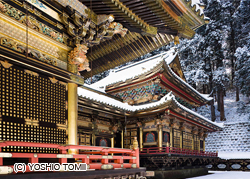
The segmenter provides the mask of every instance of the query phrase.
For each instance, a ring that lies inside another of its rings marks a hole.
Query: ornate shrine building
[[[199,93],[186,83],[178,59],[177,52],[173,49],[167,53],[116,71],[106,78],[95,84],[89,86],[84,84],[84,79],[118,66],[166,45],[172,41],[178,43],[179,37],[190,38],[195,34],[195,30],[209,21],[203,12],[204,5],[191,0],[138,0],[134,1],[124,0],[55,0],[51,1],[41,0],[0,0],[0,174],[14,174],[21,171],[15,169],[14,163],[30,163],[57,162],[61,164],[76,161],[86,163],[88,170],[96,170],[94,176],[92,171],[88,171],[83,174],[89,178],[99,178],[134,175],[142,176],[145,169],[140,168],[139,156],[145,156],[153,151],[152,147],[157,147],[156,151],[160,153],[165,150],[179,155],[181,151],[194,151],[193,156],[212,155],[203,152],[205,132],[219,130],[220,127],[189,109],[208,103],[210,98]],[[59,177],[65,177],[65,173],[56,172],[49,175]],[[115,169],[120,167],[124,170],[111,170],[105,173],[105,169]],[[80,171],[67,177],[83,175]],[[142,159],[144,163],[153,162]],[[29,168],[25,172],[32,172]],[[150,65],[150,70],[145,64]]]
[[[91,145],[85,141],[91,141],[91,135],[86,132],[91,130],[95,131],[95,140],[92,139],[95,145],[128,148],[132,147],[134,136],[138,138],[140,150],[141,165],[150,166],[150,168],[157,168],[175,165],[177,161],[185,155],[185,161],[179,162],[182,165],[186,165],[186,160],[190,160],[190,156],[193,161],[187,161],[196,165],[197,156],[202,156],[205,160],[199,164],[210,163],[212,159],[217,157],[216,153],[205,152],[205,141],[206,133],[216,131],[222,129],[219,125],[191,110],[207,103],[212,99],[207,95],[201,94],[190,86],[186,81],[181,68],[176,49],[172,49],[167,52],[110,72],[109,76],[91,85],[85,85],[78,88],[79,101],[78,116],[79,142],[84,145]],[[166,154],[168,153],[176,155],[173,160]],[[153,162],[158,159],[170,159],[163,162],[164,161]]]

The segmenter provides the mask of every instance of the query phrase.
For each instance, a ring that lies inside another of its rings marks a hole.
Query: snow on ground
[[[249,102],[249,98],[246,97],[241,94],[240,95],[240,101],[236,102],[236,95],[235,91],[230,91],[228,92],[227,92],[226,96],[224,99],[225,115],[227,124],[238,122],[245,122],[250,121],[250,111],[248,113],[247,110],[250,110],[250,105],[250,104],[245,104]],[[219,121],[220,116],[218,115],[220,115],[217,111],[217,121]],[[216,105],[217,107],[217,102]]]
[[[250,152],[219,152],[218,155],[221,159],[244,159],[248,158],[249,160],[250,156]],[[250,175],[249,178],[250,179]]]
[[[224,99],[225,114],[226,120],[224,123],[228,124],[232,123],[245,122],[250,122],[250,107],[249,98],[245,97],[244,95],[240,94],[240,101],[237,102],[235,101],[236,97],[235,98],[236,94],[235,91],[228,91],[225,96]],[[203,106],[199,108],[198,108],[196,112],[202,115],[207,118],[211,119],[211,106],[209,105],[205,106]],[[220,120],[220,113],[217,109],[217,103],[216,101],[214,105],[215,107],[216,122],[223,123]]]
[[[250,172],[233,171],[209,171],[209,175],[202,176],[198,177],[193,177],[188,179],[250,179]]]

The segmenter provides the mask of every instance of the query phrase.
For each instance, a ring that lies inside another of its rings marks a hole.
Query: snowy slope
[[[225,112],[226,120],[224,123],[224,129],[221,131],[210,133],[206,139],[206,150],[211,151],[219,151],[219,157],[224,159],[249,158],[250,156],[250,104],[247,104],[249,99],[240,94],[240,101],[235,102],[235,92],[227,92],[227,96],[225,98]],[[208,107],[203,107],[198,109],[198,113],[202,114],[206,116],[204,117],[211,118],[210,110],[210,106]],[[216,121],[220,123],[220,114],[216,109]],[[215,102],[215,107],[217,110],[217,105]]]

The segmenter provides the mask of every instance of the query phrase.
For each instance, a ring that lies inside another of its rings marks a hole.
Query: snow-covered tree
[[[236,74],[237,84],[240,88],[241,93],[246,95],[249,96],[250,96],[250,48],[246,46],[242,47],[244,48],[238,47],[235,54],[237,60],[236,63],[236,67],[237,69]]]
[[[236,27],[237,26],[236,38],[238,47],[234,55],[235,55],[236,59],[236,83],[239,87],[241,92],[242,93],[248,96],[250,96],[250,29],[250,1],[248,0],[241,0],[240,5],[234,17],[237,19]]]

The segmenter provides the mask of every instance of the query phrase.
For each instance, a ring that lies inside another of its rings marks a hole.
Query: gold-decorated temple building
[[[78,114],[78,121],[79,143],[86,145],[90,145],[90,143],[85,143],[87,140],[91,141],[91,135],[86,132],[92,129],[95,131],[95,145],[126,148],[132,147],[134,137],[138,137],[141,158],[148,155],[165,153],[166,148],[169,147],[180,155],[190,151],[200,151],[205,152],[205,138],[208,132],[219,131],[221,127],[217,124],[195,112],[195,108],[206,104],[213,99],[204,94],[201,94],[190,86],[186,81],[180,66],[177,50],[173,48],[167,52],[110,72],[109,76],[91,85],[85,85],[78,88],[79,101]],[[94,120],[94,125],[90,123]]]
[[[43,158],[52,159],[57,158],[59,163],[73,162],[76,158],[87,164],[88,169],[99,170],[95,177],[112,177],[112,171],[108,174],[101,170],[109,169],[122,168],[127,171],[120,170],[115,176],[125,176],[142,173],[145,169],[138,168],[146,162],[139,163],[139,156],[146,156],[154,151],[159,155],[163,152],[178,155],[202,156],[206,158],[216,158],[215,154],[206,153],[204,140],[207,132],[217,131],[221,127],[196,113],[192,109],[208,103],[211,99],[206,95],[201,94],[188,85],[181,69],[177,50],[172,49],[168,52],[114,71],[107,77],[98,82],[91,85],[84,84],[84,79],[113,68],[144,55],[172,42],[178,43],[180,38],[193,38],[196,29],[208,22],[209,18],[205,17],[203,11],[204,5],[193,0],[89,0],[0,0],[0,165],[2,174],[14,173],[13,162],[25,158],[30,162],[43,162]],[[90,172],[89,178],[93,177]]]

